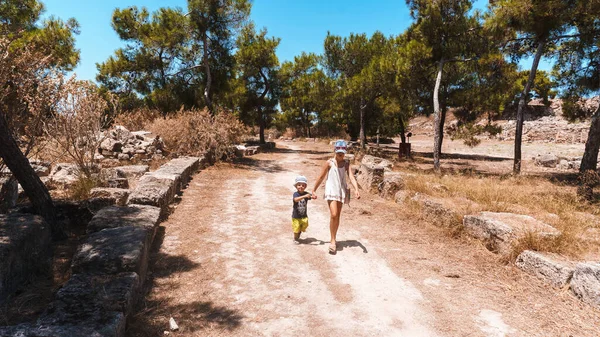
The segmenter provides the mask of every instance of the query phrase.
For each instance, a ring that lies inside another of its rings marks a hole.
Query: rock
[[[361,163],[358,171],[356,177],[356,179],[360,188],[374,194],[379,194],[379,186],[383,181],[384,174],[384,170],[383,166],[375,165],[371,164],[367,162],[368,163]]]
[[[49,225],[40,216],[22,213],[13,213],[6,215],[0,215],[0,303],[4,302],[9,295],[35,276],[47,276],[51,268],[51,251],[50,247],[51,241]]]
[[[539,166],[554,168],[558,164],[560,159],[555,155],[553,154],[546,154],[542,155],[538,155],[534,160],[534,163]]]
[[[147,172],[149,172],[149,166],[147,165],[127,165],[129,166],[124,166],[114,167],[113,169],[118,173],[120,177],[124,177],[129,179],[134,178],[138,179],[137,178],[142,176]]]
[[[49,162],[38,160],[30,160],[30,163],[32,167],[39,177],[44,177],[49,175],[51,170],[50,171],[51,163]]]
[[[149,205],[158,207],[165,211],[174,198],[178,187],[180,185],[181,177],[177,175],[169,175],[166,177],[163,175],[153,173],[146,173],[139,181],[135,189],[131,193],[127,202],[129,204],[134,204]]]
[[[3,337],[88,337],[119,337],[124,336],[126,320],[123,314],[118,312],[109,312],[87,321],[78,321],[76,317],[72,319],[79,322],[72,324],[49,325],[44,322],[40,322],[36,324],[23,324],[13,327],[0,327],[0,336]]]
[[[125,227],[129,226],[136,227],[142,227],[152,231],[158,226],[161,210],[157,207],[145,205],[130,205],[128,206],[112,206],[106,207],[97,212],[87,226],[87,232],[92,233],[100,231],[104,229],[111,228]]]
[[[115,125],[117,126],[114,126],[110,133],[110,136],[117,140],[119,140],[123,141],[128,140],[132,138],[134,138],[134,136],[128,129],[123,126],[119,125]]]
[[[110,178],[105,181],[103,185],[108,188],[126,189],[129,188],[129,183],[127,178]]]
[[[391,171],[393,164],[388,160],[370,155],[366,155],[362,158],[361,163],[363,164],[373,166],[381,166],[387,171]]]
[[[179,330],[179,328],[173,317],[172,316],[169,320],[169,324],[170,328],[171,331],[175,331]]]
[[[74,184],[78,180],[79,174],[79,170],[76,164],[64,163],[57,163],[53,168],[50,174],[50,182],[64,187],[68,187]]]
[[[547,239],[556,237],[562,234],[558,230],[530,216],[510,213],[481,212],[477,215],[466,215],[463,219],[463,223],[467,232],[476,238],[486,241],[488,249],[501,254],[506,255],[510,254],[513,246],[517,241],[530,234],[536,235],[541,239]]]
[[[170,175],[179,176],[180,183],[177,187],[177,192],[179,192],[183,187],[191,178],[192,174],[193,174],[199,169],[202,158],[194,157],[182,157],[180,158],[176,158],[161,166],[158,170],[153,173],[156,175]]]
[[[19,193],[19,185],[17,181],[14,177],[10,176],[0,176],[0,214],[6,213],[9,209],[15,207],[18,199]]]
[[[399,190],[403,189],[405,185],[404,178],[404,174],[397,172],[385,172],[384,174],[383,181],[378,185],[379,194],[382,198],[386,199],[390,199],[394,198],[396,194]]]
[[[129,160],[130,158],[131,157],[127,154],[121,153],[117,155],[117,159],[122,160]]]
[[[567,160],[561,159],[558,164],[557,168],[561,170],[567,170],[571,168],[573,166],[568,164],[570,163]]]
[[[575,295],[583,301],[595,307],[600,309],[600,263],[594,262],[577,263],[571,282],[571,289]]]
[[[131,311],[134,303],[140,295],[140,278],[135,272],[113,275],[74,274],[69,280],[57,293],[55,299],[38,320],[38,324],[51,326],[66,325],[76,325],[82,322],[93,323],[98,326],[102,326],[102,317],[112,317],[114,312],[122,313],[126,318]]]
[[[408,197],[409,197],[409,193],[407,191],[401,190],[395,194],[394,199],[395,203],[399,204],[403,204]]]
[[[144,279],[148,261],[148,251],[153,237],[155,233],[155,229],[150,229],[143,227],[120,227],[101,230],[101,231],[89,234],[85,242],[79,246],[77,251],[73,259],[72,267],[73,273],[108,274],[116,274],[124,272],[136,272],[142,280]]]
[[[416,193],[411,199],[413,201],[418,203],[422,208],[424,218],[436,226],[452,226],[456,224],[460,214],[457,211],[459,208],[455,202],[451,199],[438,198],[420,193]],[[470,200],[457,198],[457,199],[464,203],[473,204]]]
[[[129,196],[130,190],[126,189],[114,188],[93,188],[90,192],[90,198],[86,201],[86,207],[93,213],[97,213],[101,209],[108,206],[114,205],[123,206],[126,204],[128,196]]]
[[[562,288],[568,285],[575,269],[575,263],[569,261],[562,257],[555,254],[547,253],[543,253],[526,250],[519,255],[516,260],[516,266],[528,273],[535,276],[556,288]]]
[[[123,143],[120,141],[110,138],[105,138],[101,143],[99,149],[103,151],[102,152],[103,156],[105,151],[110,152],[121,152],[122,146],[123,148]]]

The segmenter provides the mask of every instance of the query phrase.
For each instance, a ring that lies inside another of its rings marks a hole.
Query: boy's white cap
[[[308,185],[308,182],[306,177],[304,176],[297,176],[295,179],[294,185],[292,186],[296,186],[299,183],[303,183],[307,185]]]

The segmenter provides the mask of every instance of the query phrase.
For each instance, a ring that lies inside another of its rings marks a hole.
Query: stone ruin
[[[95,161],[101,161],[109,159],[128,160],[141,160],[160,159],[164,158],[166,151],[163,140],[158,136],[153,136],[150,132],[144,131],[136,131],[132,132],[121,126],[116,126],[102,134],[105,138],[100,145],[98,152],[95,156]]]
[[[42,337],[61,336],[125,336],[126,319],[131,313],[135,304],[143,295],[141,290],[145,281],[150,249],[160,223],[168,214],[169,206],[186,185],[195,172],[207,165],[205,158],[185,157],[172,160],[153,172],[148,172],[147,167],[129,167],[113,168],[114,174],[130,179],[135,187],[132,191],[126,188],[108,188],[96,190],[84,206],[88,206],[94,215],[86,224],[87,237],[82,240],[73,258],[71,266],[72,276],[61,288],[43,313],[32,323],[25,323],[14,326],[0,326],[0,336]],[[32,275],[44,275],[51,267],[50,254],[51,244],[49,227],[42,217],[25,213],[12,212],[6,215],[0,214],[0,304]]]
[[[455,225],[460,214],[467,214],[462,219],[462,225],[465,233],[481,240],[490,251],[509,258],[514,252],[513,248],[523,239],[534,236],[540,241],[555,240],[563,233],[545,222],[528,215],[511,213],[477,211],[483,207],[465,198],[438,198],[419,193],[411,197],[405,189],[406,180],[412,175],[401,172],[394,172],[386,167],[384,159],[365,156],[358,169],[356,178],[360,188],[371,193],[405,206],[412,202],[422,209],[425,220],[437,226]],[[600,309],[600,263],[596,261],[575,262],[556,254],[525,250],[518,255],[515,262],[516,266],[529,274],[536,276],[544,282],[556,288],[569,288],[572,294],[584,302]],[[600,222],[597,217],[584,213],[587,223]],[[600,244],[600,235],[598,235],[595,242]],[[587,240],[595,240],[588,234]],[[548,214],[548,218],[558,218]]]

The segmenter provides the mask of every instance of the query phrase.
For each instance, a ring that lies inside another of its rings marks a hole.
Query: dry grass
[[[551,240],[543,240],[535,235],[528,235],[516,244],[513,251],[508,258],[512,261],[521,252],[527,249],[554,252],[576,257],[584,255],[591,249],[595,249],[594,244],[580,241],[580,236],[591,226],[590,222],[576,215],[580,212],[598,216],[600,211],[593,205],[582,201],[576,194],[576,187],[563,184],[553,183],[544,178],[523,176],[517,177],[485,177],[459,174],[439,176],[432,174],[411,171],[411,177],[406,180],[406,189],[409,195],[420,193],[450,200],[465,198],[475,203],[471,205],[467,204],[454,208],[456,221],[440,223],[434,219],[428,219],[421,206],[413,202],[407,202],[403,212],[412,219],[420,219],[448,229],[448,234],[453,237],[460,235],[462,228],[462,216],[479,212],[479,211],[506,212],[529,215],[560,230],[563,235]]]

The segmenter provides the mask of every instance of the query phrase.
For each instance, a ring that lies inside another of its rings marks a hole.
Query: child
[[[294,235],[294,243],[299,245],[299,241],[301,232],[305,232],[308,226],[307,207],[307,203],[309,199],[316,199],[316,196],[306,191],[305,190],[307,186],[307,178],[303,176],[299,176],[295,178],[294,186],[297,190],[293,195],[293,203],[292,224]]]

